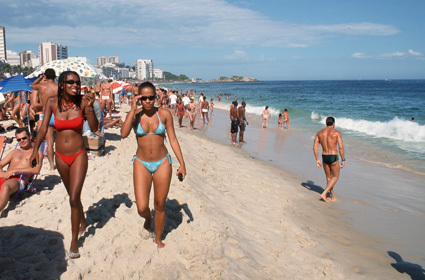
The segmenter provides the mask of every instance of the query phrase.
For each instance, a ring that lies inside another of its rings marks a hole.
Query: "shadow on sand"
[[[392,257],[396,262],[397,263],[391,263],[391,266],[395,269],[400,273],[403,274],[405,273],[410,276],[412,280],[424,280],[425,278],[425,270],[420,265],[408,262],[403,260],[401,256],[397,253],[392,251],[387,251],[388,255]]]
[[[183,221],[183,214],[182,209],[188,218],[186,222],[189,223],[194,221],[193,216],[187,204],[185,203],[181,205],[176,199],[167,199],[166,204],[166,219],[163,232],[161,239],[164,240],[169,233],[174,230],[178,228]],[[154,230],[154,219],[152,219],[152,225],[151,229]],[[154,215],[154,209],[151,212],[152,218]]]
[[[103,198],[96,203],[89,207],[86,213],[86,219],[88,226],[88,228],[84,235],[79,239],[80,244],[81,246],[89,235],[94,235],[97,229],[103,228],[110,219],[115,216],[116,209],[118,209],[121,204],[125,204],[129,208],[131,207],[132,203],[127,193],[123,193],[121,194],[117,194],[112,198]]]
[[[305,188],[311,191],[312,191],[316,192],[320,194],[323,193],[324,189],[321,187],[317,185],[315,185],[313,181],[309,181],[305,182],[302,182],[301,185]]]
[[[66,256],[63,242],[64,236],[57,232],[20,225],[0,228],[0,265],[0,279],[60,279],[62,274],[66,271],[67,267]]]
[[[57,175],[48,175],[41,179],[37,179],[37,181],[35,185],[36,190],[40,193],[43,191],[48,190],[53,190],[54,187],[62,182],[61,178]],[[16,193],[12,194],[10,197],[10,202],[6,208],[2,211],[1,215],[2,219],[8,216],[8,212],[11,211],[15,210],[17,205],[22,201],[36,194],[31,192],[19,192],[16,198]]]

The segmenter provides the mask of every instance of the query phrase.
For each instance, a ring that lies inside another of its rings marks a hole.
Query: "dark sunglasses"
[[[81,81],[67,80],[64,82],[67,84],[73,85],[75,82],[77,85],[81,85]]]
[[[149,96],[141,96],[141,98],[139,98],[143,101],[146,101],[148,98],[151,102],[152,101],[156,98],[156,95],[151,95]]]
[[[18,138],[17,137],[17,142],[20,142],[22,140],[27,140],[28,139],[27,135],[26,137]]]

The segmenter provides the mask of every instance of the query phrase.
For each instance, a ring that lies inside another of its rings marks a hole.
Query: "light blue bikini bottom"
[[[133,158],[133,166],[134,164],[135,159],[139,160],[146,168],[152,174],[156,173],[155,172],[159,167],[165,158],[169,157],[168,158],[170,165],[173,164],[173,161],[171,156],[168,152],[167,155],[163,158],[159,160],[154,162],[150,162],[144,161],[137,157],[137,155],[136,154]]]

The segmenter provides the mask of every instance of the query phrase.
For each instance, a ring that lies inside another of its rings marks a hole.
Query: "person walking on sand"
[[[88,168],[88,158],[82,135],[84,122],[84,119],[87,119],[92,132],[97,131],[98,123],[94,111],[93,104],[95,100],[88,95],[82,96],[80,92],[81,88],[81,81],[78,73],[71,71],[63,71],[59,77],[58,82],[58,93],[56,97],[49,97],[45,105],[44,112],[44,118],[38,133],[36,142],[29,160],[30,167],[34,163],[38,164],[42,159],[39,155],[39,148],[45,137],[51,116],[54,114],[54,124],[57,132],[56,147],[56,166],[69,196],[69,201],[71,209],[71,223],[72,237],[69,255],[69,258],[79,258],[78,239],[80,235],[84,233],[87,227],[87,223],[84,214],[81,198],[82,189]]]
[[[230,110],[231,129],[232,146],[233,145],[237,145],[236,138],[237,138],[238,128],[240,121],[240,120],[236,104],[238,103],[235,101],[233,101]]]
[[[246,143],[244,140],[244,132],[246,129],[246,125],[248,125],[248,123],[245,116],[245,110],[246,104],[244,100],[241,105],[238,109],[238,113],[240,120],[240,126],[239,139],[239,143]]]
[[[187,111],[189,116],[190,122],[190,129],[193,130],[194,130],[194,126],[196,117],[197,109],[196,103],[194,102],[195,98],[196,97],[192,96],[190,98],[190,104],[189,102]]]
[[[34,81],[31,87],[33,89],[32,104],[34,107],[36,112],[42,112],[40,115],[40,121],[39,128],[44,117],[44,108],[48,98],[57,96],[58,86],[55,81],[56,75],[54,69],[48,67],[43,74]],[[54,131],[53,120],[48,127],[47,132],[45,137],[48,143],[47,150],[47,156],[50,166],[50,170],[54,170],[55,166],[54,165]]]
[[[323,168],[326,176],[327,184],[326,188],[320,196],[320,199],[326,202],[330,202],[327,197],[328,192],[330,192],[330,200],[335,201],[334,187],[339,178],[340,168],[343,168],[345,164],[345,157],[344,150],[341,133],[338,130],[334,129],[335,125],[335,119],[332,117],[328,117],[326,120],[327,127],[319,131],[316,135],[313,146],[313,150],[316,161],[316,165],[321,169],[321,164],[320,160],[318,156],[318,149],[319,143],[322,147],[322,156]],[[341,165],[340,167],[338,156],[338,148],[341,159]]]
[[[263,110],[262,115],[262,123],[261,127],[264,128],[264,123],[266,126],[267,129],[268,127],[268,123],[269,117],[271,120],[271,115],[268,109],[268,106],[265,106],[265,110]]]
[[[207,101],[205,96],[203,96],[203,102],[201,103],[201,107],[203,123],[205,124],[205,120],[206,120],[208,125],[210,124],[209,119],[209,105],[208,101]]]
[[[143,227],[150,233],[152,219],[149,204],[149,198],[153,182],[154,196],[154,208],[155,242],[160,249],[166,245],[161,240],[165,221],[165,209],[167,197],[170,187],[172,172],[172,158],[164,144],[165,138],[165,133],[167,133],[170,145],[173,150],[180,165],[176,173],[183,180],[186,175],[185,165],[179,143],[175,134],[172,113],[168,110],[154,108],[155,90],[155,86],[149,82],[144,82],[139,86],[138,95],[134,97],[131,108],[121,129],[121,137],[126,138],[134,128],[137,141],[137,147],[136,154],[133,158],[133,178],[137,209],[140,216],[145,219]],[[137,103],[141,101],[142,108],[137,109]]]

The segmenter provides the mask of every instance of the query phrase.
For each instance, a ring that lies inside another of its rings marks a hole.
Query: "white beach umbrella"
[[[50,68],[54,69],[57,76],[59,76],[62,72],[67,71],[74,71],[78,73],[80,77],[83,86],[93,86],[102,80],[108,79],[107,77],[97,71],[96,68],[89,64],[75,59],[65,59],[63,60],[57,60],[47,63],[29,75],[28,77],[36,77],[42,73],[44,73],[46,69]]]

